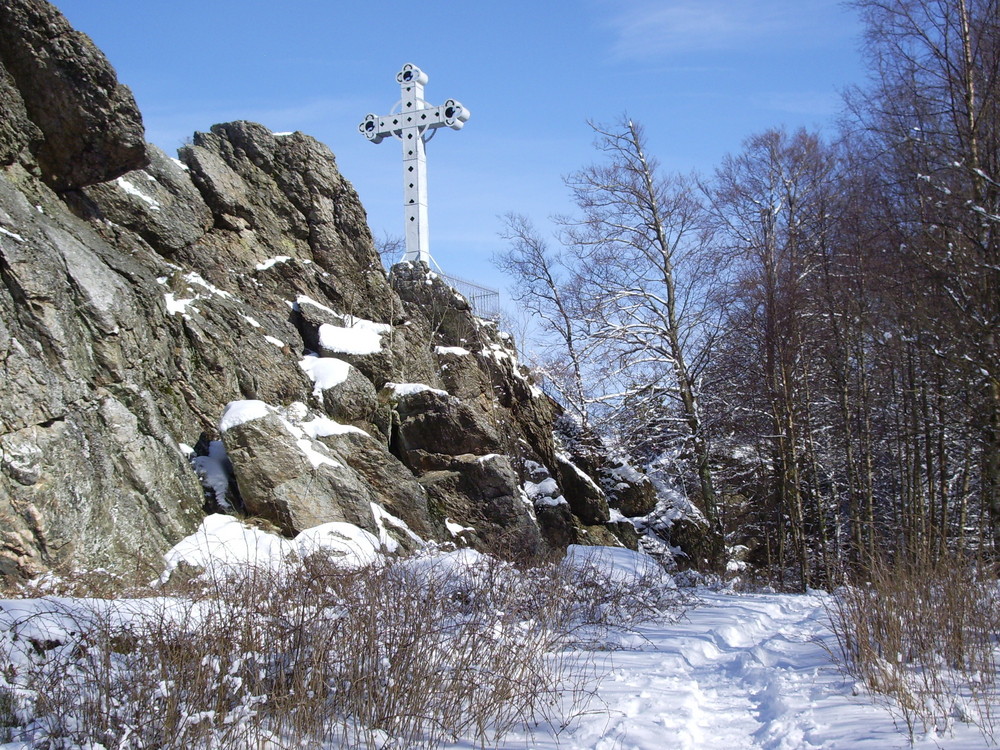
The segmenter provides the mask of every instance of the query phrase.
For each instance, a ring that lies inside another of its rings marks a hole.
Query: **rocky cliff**
[[[196,526],[207,511],[223,510],[258,517],[285,535],[328,520],[347,521],[405,545],[417,537],[503,551],[544,552],[575,542],[614,542],[606,491],[552,441],[557,406],[532,385],[507,336],[473,314],[466,301],[423,266],[402,264],[384,273],[358,198],[327,147],[304,134],[278,135],[249,121],[215,125],[172,158],[144,141],[140,112],[103,55],[44,0],[6,0],[0,6],[0,575],[21,577],[63,564],[120,567],[151,559]],[[650,511],[653,498],[646,479],[618,472],[613,483],[633,516]]]

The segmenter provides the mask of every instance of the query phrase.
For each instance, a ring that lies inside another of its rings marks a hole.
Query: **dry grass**
[[[950,556],[935,560],[926,557],[870,566],[865,582],[845,586],[835,594],[829,613],[838,648],[834,655],[846,672],[861,682],[871,694],[885,698],[885,705],[902,720],[912,741],[916,730],[946,732],[955,720],[977,725],[988,743],[995,742],[996,706],[1000,693],[997,672],[997,640],[1000,623],[1000,598],[995,577],[974,562]]]
[[[0,736],[42,748],[97,745],[124,748],[434,747],[461,738],[482,747],[494,746],[515,727],[543,722],[562,727],[587,703],[594,685],[593,663],[575,649],[590,645],[611,630],[678,606],[672,593],[643,578],[610,587],[598,572],[551,565],[524,569],[490,558],[463,557],[459,554],[385,559],[361,568],[345,568],[321,553],[281,573],[252,567],[141,598],[116,600],[47,598],[4,630],[0,660]]]

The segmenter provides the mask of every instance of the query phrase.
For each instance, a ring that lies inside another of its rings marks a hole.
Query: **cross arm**
[[[459,131],[470,117],[470,111],[455,99],[449,99],[440,107],[426,107],[408,112],[381,116],[369,113],[359,125],[359,131],[373,143],[379,143],[386,137],[392,135],[399,137],[404,129],[415,128],[422,132],[445,126]]]

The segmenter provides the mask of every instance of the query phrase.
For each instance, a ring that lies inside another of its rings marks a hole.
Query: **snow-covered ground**
[[[665,625],[651,624],[640,627],[630,641],[631,649],[610,652],[603,658],[604,677],[587,711],[558,735],[552,726],[507,738],[503,747],[543,750],[708,750],[846,748],[873,750],[910,747],[902,721],[897,729],[890,712],[878,706],[837,669],[827,650],[836,648],[823,605],[827,595],[739,594],[702,591],[698,595],[703,602],[678,622]],[[950,735],[917,735],[913,748],[981,748],[990,746],[976,728],[959,723]]]
[[[504,738],[500,748],[547,750],[705,750],[845,748],[868,750],[910,747],[905,728],[838,669],[831,656],[837,645],[826,621],[829,595],[747,594],[701,589],[694,594],[699,602],[678,620],[646,622],[629,631],[605,634],[598,642],[619,646],[609,650],[574,652],[570,660],[596,681],[586,684],[592,697],[565,726],[540,725],[518,729]],[[201,568],[209,575],[224,575],[226,565],[279,567],[320,548],[344,555],[340,565],[363,565],[383,554],[384,545],[372,535],[345,524],[330,524],[304,533],[292,541],[278,539],[226,516],[210,516],[198,533],[178,544],[166,557],[166,576],[183,561]],[[0,601],[0,639],[9,655],[21,654],[24,668],[40,654],[16,647],[17,642],[64,642],[86,622],[108,612],[108,623],[128,621],[153,607],[169,616],[175,609],[189,619],[199,611],[177,607],[175,600],[72,600],[51,598]],[[607,587],[618,588],[637,576],[649,582],[665,575],[650,558],[623,549],[571,547],[564,566],[597,566]],[[957,749],[990,746],[975,727],[957,723],[950,733],[916,736],[913,747]],[[410,563],[413,569],[474,566],[482,556],[466,550],[420,557]],[[25,750],[33,745],[22,742],[0,743],[0,750]],[[6,679],[16,679],[19,664],[15,658]],[[477,748],[468,742],[452,745],[457,750]],[[675,590],[668,576],[666,590]]]

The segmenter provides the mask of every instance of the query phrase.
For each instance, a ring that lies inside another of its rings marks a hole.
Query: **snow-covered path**
[[[640,631],[632,650],[612,652],[605,657],[606,675],[588,712],[557,737],[544,732],[507,738],[504,747],[573,750],[663,750],[667,748],[708,750],[842,748],[869,750],[910,747],[905,735],[897,730],[888,711],[872,705],[865,695],[852,695],[853,682],[838,671],[824,647],[833,647],[821,595],[744,595],[701,593],[702,604],[675,624],[647,626]],[[977,729],[963,725],[956,728],[954,736],[918,738],[914,748],[981,748],[987,745]]]

